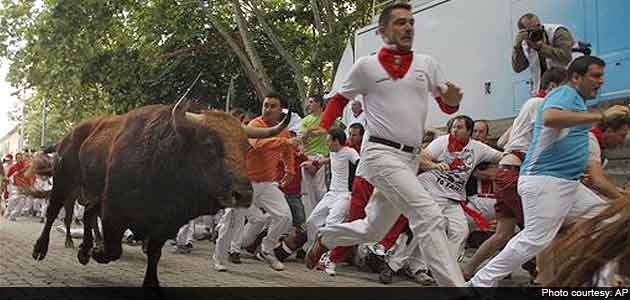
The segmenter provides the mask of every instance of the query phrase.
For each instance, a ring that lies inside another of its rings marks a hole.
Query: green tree
[[[71,126],[81,120],[95,115],[124,113],[132,108],[148,104],[173,103],[187,88],[200,71],[204,75],[190,93],[190,97],[211,107],[224,109],[229,82],[234,79],[233,105],[259,112],[259,102],[265,90],[274,89],[289,99],[292,107],[299,110],[306,93],[326,91],[329,87],[346,40],[369,20],[369,1],[313,0],[270,0],[262,1],[240,0],[139,1],[129,0],[45,0],[0,0],[0,56],[7,58],[12,62],[7,80],[21,91],[30,90],[35,96],[25,99],[28,141],[37,141],[42,99],[47,99],[49,106],[47,122],[51,139],[57,138]]]

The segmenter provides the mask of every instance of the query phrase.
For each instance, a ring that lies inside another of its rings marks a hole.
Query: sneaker
[[[240,259],[240,253],[236,252],[232,253],[229,253],[229,261],[234,264],[240,264],[242,263]]]
[[[326,264],[330,261],[329,256],[330,258],[330,251],[328,251],[322,255],[319,260],[316,270],[322,271],[326,269]]]
[[[384,247],[384,246],[379,243],[376,243],[370,246],[369,247],[369,248],[372,252],[378,256],[384,256],[386,255],[386,251]]]
[[[218,262],[216,262],[215,261],[214,266],[215,271],[220,272],[225,272],[227,271],[227,267],[224,265]]]
[[[538,282],[534,279],[530,279],[530,281],[529,281],[527,286],[530,287],[542,287],[542,284]]]
[[[192,249],[193,247],[192,243],[190,242],[189,242],[185,245],[183,246],[188,249]]]
[[[265,260],[265,259],[262,254],[260,249],[256,250],[256,251],[254,255],[257,260],[264,262]]]
[[[325,262],[324,269],[325,273],[331,276],[335,276],[336,274],[336,264],[329,259]]]
[[[304,260],[305,256],[306,256],[306,252],[302,249],[301,248],[297,250],[296,255],[296,259],[303,260]]]
[[[414,274],[408,269],[410,268],[405,268],[404,272],[407,277],[416,282],[424,286],[431,286],[436,285],[436,282],[433,277],[431,277],[428,271],[429,270],[420,270]]]
[[[379,277],[379,281],[384,284],[388,284],[392,283],[394,274],[394,272],[386,263],[382,271],[380,272]]]
[[[187,254],[191,253],[191,249],[187,247],[184,245],[177,245],[176,248],[176,253],[181,254]]]
[[[320,259],[323,254],[329,250],[321,243],[320,237],[317,237],[317,238],[313,244],[309,249],[306,255],[305,260],[306,267],[309,269],[312,269],[317,266]]]
[[[285,268],[284,264],[277,259],[272,253],[266,253],[262,251],[258,252],[270,266],[273,269],[277,271],[281,271]]]

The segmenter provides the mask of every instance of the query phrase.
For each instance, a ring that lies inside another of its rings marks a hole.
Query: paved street
[[[34,242],[37,238],[43,225],[36,218],[22,217],[13,223],[0,216],[0,287],[79,287],[140,286],[144,276],[146,256],[142,252],[139,246],[124,245],[123,255],[120,260],[104,265],[92,261],[86,266],[80,265],[76,258],[77,249],[64,249],[64,234],[52,229],[49,251],[45,260],[39,262],[32,259],[31,253]],[[159,266],[159,275],[162,286],[171,287],[175,286],[190,287],[196,286],[211,287],[243,286],[254,287],[309,286],[336,287],[385,286],[378,281],[378,274],[361,272],[350,266],[340,266],[336,277],[329,277],[323,272],[307,270],[302,262],[290,261],[286,264],[287,270],[280,272],[271,270],[267,265],[252,258],[245,258],[242,265],[228,264],[230,271],[221,273],[214,271],[210,266],[211,247],[209,241],[195,241],[192,254],[176,254],[172,246],[165,246]],[[390,286],[417,286],[413,282],[399,278]],[[527,280],[519,270],[520,276],[515,276],[519,285]],[[80,240],[74,239],[75,247],[80,244]],[[510,285],[515,283],[505,281],[502,283]]]

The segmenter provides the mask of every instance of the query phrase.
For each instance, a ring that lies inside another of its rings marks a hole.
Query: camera
[[[541,28],[539,29],[527,30],[528,34],[527,39],[532,42],[538,42],[542,40],[543,40],[545,31],[543,30],[545,29]]]

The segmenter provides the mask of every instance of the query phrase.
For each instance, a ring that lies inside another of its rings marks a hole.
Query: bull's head
[[[217,138],[223,146],[223,161],[229,178],[222,178],[221,182],[230,187],[229,193],[219,198],[220,204],[225,207],[248,207],[251,203],[253,196],[253,190],[245,169],[246,158],[250,145],[247,138],[265,138],[275,136],[288,126],[290,119],[290,112],[282,122],[271,128],[255,128],[239,124],[239,120],[227,113],[219,111],[208,111],[200,113],[191,113],[176,105],[173,110],[173,123],[177,132],[186,130],[183,128],[197,128],[197,132],[207,132],[207,136],[196,134],[195,139]],[[217,184],[217,182],[211,182],[208,184]]]

